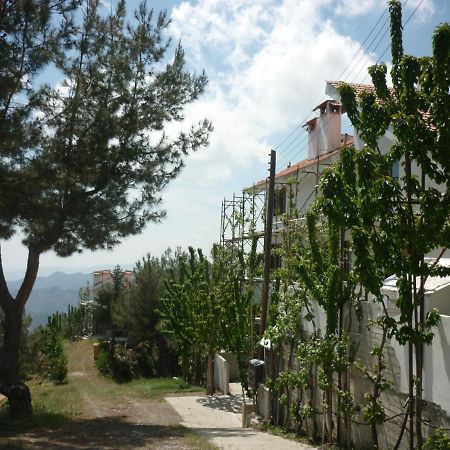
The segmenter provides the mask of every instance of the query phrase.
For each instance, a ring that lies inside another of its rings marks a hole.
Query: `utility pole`
[[[268,190],[266,193],[266,212],[264,232],[264,266],[263,283],[261,309],[260,330],[260,339],[262,339],[266,328],[269,294],[271,256],[272,234],[274,207],[275,168],[276,164],[276,152],[271,149],[270,157],[269,180],[269,185]],[[263,347],[259,346],[259,358],[262,359],[263,353]]]

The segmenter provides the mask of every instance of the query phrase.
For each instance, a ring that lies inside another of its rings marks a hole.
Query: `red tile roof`
[[[280,171],[275,174],[275,178],[277,179],[307,168],[316,166],[316,165],[328,160],[333,156],[339,153],[343,146],[324,154],[320,155],[319,158],[305,159],[286,168]],[[256,188],[260,188],[266,184],[266,179],[263,179],[254,184],[253,186],[248,188],[248,191],[255,187]],[[347,135],[348,140],[345,146],[353,145],[353,136]]]
[[[326,81],[336,89],[342,85],[347,84],[352,87],[355,93],[356,99],[359,102],[361,98],[361,93],[366,92],[371,93],[376,95],[375,87],[373,85],[369,84],[348,83],[343,81]],[[429,112],[422,112],[422,117],[428,124],[431,116]],[[390,93],[393,93],[393,89],[389,89]],[[428,125],[431,126],[433,129],[433,125]]]
[[[374,85],[369,84],[347,83],[348,82],[340,81],[327,81],[327,84],[328,83],[337,89],[341,86],[345,84],[347,84],[351,87],[352,87],[355,92],[356,97],[357,101],[359,101],[363,92],[366,92],[376,94]]]

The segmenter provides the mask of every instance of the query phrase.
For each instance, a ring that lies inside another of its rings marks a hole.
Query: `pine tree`
[[[5,314],[4,339],[0,355],[0,392],[8,397],[12,416],[25,417],[31,414],[30,393],[19,377],[18,353],[23,310],[35,282],[41,254],[51,250],[64,257],[80,251],[111,248],[126,236],[139,233],[149,221],[158,221],[165,216],[159,207],[161,190],[181,171],[184,155],[206,144],[212,125],[206,120],[170,141],[163,131],[168,122],[183,120],[183,106],[195,100],[202,92],[207,82],[205,74],[195,75],[186,71],[183,48],[178,44],[169,62],[170,40],[166,34],[169,20],[165,12],[155,15],[145,2],[140,5],[130,23],[126,19],[125,1],[120,1],[113,13],[105,15],[98,0],[3,0],[0,4],[0,190],[0,239],[9,239],[19,230],[24,236],[23,242],[28,250],[28,260],[23,283],[15,299],[10,293],[4,278],[0,254],[0,305]],[[62,81],[52,86],[42,83],[44,69],[59,74]]]

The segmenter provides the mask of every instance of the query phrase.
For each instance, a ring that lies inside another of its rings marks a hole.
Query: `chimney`
[[[339,148],[341,144],[341,105],[333,100],[326,100],[315,108],[313,111],[318,111],[319,115],[307,122],[304,126],[307,127],[308,135],[308,159],[312,159]]]

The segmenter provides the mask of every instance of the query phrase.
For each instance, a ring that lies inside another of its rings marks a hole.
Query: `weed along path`
[[[99,375],[93,360],[93,341],[82,340],[67,346],[69,361],[69,382],[65,385],[58,386],[31,383],[35,412],[32,426],[18,428],[8,423],[0,423],[0,449],[46,449],[51,450],[90,449],[199,449],[208,450],[216,448],[188,429],[180,425],[181,417],[162,396],[177,392],[177,380],[140,380],[125,384],[118,384]]]

